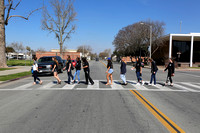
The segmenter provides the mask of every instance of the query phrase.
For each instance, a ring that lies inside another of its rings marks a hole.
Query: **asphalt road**
[[[120,86],[119,64],[114,64],[114,71],[113,75],[114,79],[114,86],[105,86],[105,75],[106,67],[100,62],[95,62],[90,62],[91,72],[91,76],[95,81],[95,86],[81,84],[69,85],[66,84],[67,76],[66,72],[59,75],[62,80],[62,85],[56,85],[55,79],[51,76],[41,76],[40,78],[44,81],[44,85],[32,85],[33,81],[32,77],[0,85],[0,133],[163,133],[172,131],[169,126],[165,124],[165,121],[172,122],[170,127],[180,128],[186,132],[191,133],[196,133],[200,131],[199,122],[200,124],[200,86],[199,82],[200,72],[188,72],[177,71],[174,80],[175,87],[163,87],[162,85],[166,78],[166,74],[160,70],[157,75],[158,84],[156,87],[147,85],[150,78],[150,69],[143,69],[143,79],[146,83],[146,85],[142,86],[135,85],[136,81],[135,71],[130,70],[132,66],[127,66],[127,72],[126,76],[129,83],[127,86]],[[148,104],[153,106],[157,113],[155,113],[144,104]],[[165,119],[164,121],[157,117],[156,114],[161,114]],[[81,80],[84,81],[84,73],[81,71]],[[142,98],[143,98],[149,101],[145,103],[142,102]],[[140,94],[141,98],[137,98],[136,93]],[[135,94],[134,94],[130,90],[135,90]]]

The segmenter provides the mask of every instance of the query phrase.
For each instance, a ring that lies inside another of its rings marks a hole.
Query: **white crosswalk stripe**
[[[9,90],[132,90],[132,89],[144,91],[174,91],[193,92],[200,92],[200,85],[199,83],[195,83],[185,82],[178,82],[174,84],[174,87],[164,86],[161,85],[163,84],[158,84],[155,86],[143,85],[145,86],[138,84],[140,85],[135,84],[138,82],[134,81],[128,81],[128,85],[126,86],[121,85],[120,81],[115,80],[114,82],[113,80],[113,85],[107,86],[104,84],[104,81],[100,80],[94,80],[94,85],[85,85],[81,83],[79,84],[70,84],[70,85],[63,82],[62,81],[62,85],[56,85],[56,83],[57,82],[48,80],[49,81],[44,81],[43,85],[33,85],[33,83],[32,82],[28,83],[25,83],[19,86],[15,87],[10,87],[0,89],[0,91]],[[148,83],[147,81],[146,83]],[[199,84],[199,86],[197,85]],[[106,83],[106,80],[105,82]]]
[[[195,92],[195,90],[189,88],[178,84],[174,84],[173,86],[178,88],[183,89],[188,91]]]
[[[185,85],[198,89],[200,89],[200,86],[193,84],[185,82],[181,82],[181,84]]]
[[[22,89],[22,90],[26,88],[28,88],[34,85],[33,84],[32,82],[30,83],[29,83],[19,86],[13,89],[18,90]]]

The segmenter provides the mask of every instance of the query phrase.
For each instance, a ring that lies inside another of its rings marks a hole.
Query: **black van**
[[[52,70],[53,68],[53,62],[52,58],[55,57],[56,57],[57,60],[59,64],[58,65],[58,72],[61,72],[62,74],[63,70],[63,62],[61,57],[59,56],[43,56],[45,57],[41,57],[38,61],[38,68],[39,74],[46,74],[44,73],[49,74],[53,74]]]

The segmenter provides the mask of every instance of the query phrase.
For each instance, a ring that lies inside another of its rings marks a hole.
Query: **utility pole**
[[[181,32],[182,21],[180,21],[180,34]]]

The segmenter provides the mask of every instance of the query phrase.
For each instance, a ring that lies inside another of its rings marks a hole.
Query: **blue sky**
[[[198,0],[132,0],[76,0],[74,4],[75,4],[75,9],[77,13],[77,21],[75,22],[77,26],[76,32],[72,34],[71,39],[66,41],[64,45],[71,49],[76,49],[80,45],[86,44],[87,45],[92,45],[93,51],[98,53],[108,48],[114,49],[112,44],[114,37],[118,32],[122,28],[130,24],[136,23],[136,22],[149,19],[156,21],[156,20],[165,22],[165,34],[174,33],[180,33],[180,21],[182,21],[182,29],[181,33],[185,33],[196,32],[200,33],[200,13],[199,9],[200,1]],[[6,27],[6,40],[8,45],[12,42],[22,42],[24,46],[29,46],[35,50],[41,46],[47,50],[59,48],[58,42],[53,33],[49,34],[48,32],[41,29],[41,12],[39,11],[33,14],[29,19],[29,21],[24,20],[20,18],[12,18],[9,23]],[[42,0],[23,0],[15,12],[13,10],[11,14],[23,15],[26,16],[30,11],[42,6]],[[48,0],[45,0],[46,5]]]

